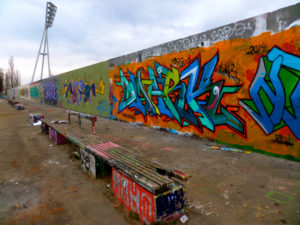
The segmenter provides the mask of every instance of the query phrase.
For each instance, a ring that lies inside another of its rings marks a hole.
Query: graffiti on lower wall
[[[227,143],[236,144],[253,149],[258,149],[282,155],[300,156],[299,144],[300,132],[299,120],[300,114],[300,37],[300,25],[277,34],[265,33],[259,36],[246,39],[238,39],[220,42],[209,48],[197,48],[186,51],[151,58],[140,63],[135,63],[117,66],[110,70],[110,77],[112,81],[110,99],[111,109],[118,113],[110,117],[130,122],[147,124],[149,126],[167,128],[178,133],[186,132]]]
[[[91,101],[91,98],[96,96],[96,92],[102,95],[104,94],[105,88],[103,81],[101,80],[97,86],[97,82],[89,83],[91,82],[84,81],[81,79],[78,81],[71,81],[64,85],[61,92],[65,95],[64,96],[67,100],[68,104],[75,104],[79,105],[82,103],[86,103]]]
[[[60,144],[64,144],[66,141],[66,139],[60,134],[55,130],[53,128],[49,127],[49,137],[52,141],[56,142],[54,143],[58,145]]]
[[[23,96],[21,97],[25,96],[23,97],[28,97],[28,88],[26,87],[22,88],[20,90],[20,97]]]
[[[55,83],[52,81],[47,82],[43,83],[44,95],[44,100],[47,104],[51,104],[56,105],[57,103],[57,89]]]
[[[125,205],[128,211],[133,212],[138,214],[141,221],[147,224],[151,224],[155,222],[156,215],[154,195],[149,192],[121,173],[113,168],[112,173],[112,190],[116,198]]]
[[[39,91],[37,86],[34,86],[30,87],[30,97],[36,100],[40,99],[39,98]]]
[[[183,188],[182,188],[178,190],[172,190],[171,192],[164,194],[161,195],[156,198],[156,205],[157,217],[162,221],[166,221],[172,219],[177,216],[175,214],[180,217],[180,213],[183,213],[185,204],[185,192]]]
[[[95,178],[96,176],[96,161],[95,156],[89,153],[85,150],[81,148],[80,149],[80,154],[81,162],[81,166],[84,172],[90,172]]]
[[[240,100],[240,103],[243,107],[260,126],[266,134],[270,134],[283,127],[286,126],[290,129],[297,139],[300,139],[300,81],[299,83],[300,75],[300,57],[283,51],[275,46],[267,55],[260,58],[258,67],[256,73],[249,90],[251,100]]]
[[[241,87],[240,85],[230,86],[225,84],[225,80],[213,81],[212,75],[216,67],[219,57],[217,52],[211,60],[200,66],[201,57],[200,55],[187,64],[181,72],[175,67],[169,68],[156,62],[154,68],[148,67],[147,71],[140,67],[134,75],[128,69],[125,73],[121,68],[119,72],[120,82],[115,83],[123,88],[123,95],[119,105],[119,113],[128,108],[135,110],[135,114],[142,113],[146,120],[147,115],[156,116],[164,115],[167,119],[174,119],[182,126],[192,125],[201,130],[201,132],[204,127],[214,132],[217,125],[224,125],[241,135],[246,136],[245,123],[236,113],[241,107],[237,105],[226,106],[222,104],[222,99],[225,94],[233,94],[238,92]],[[146,75],[147,79],[141,79],[142,73]],[[127,75],[129,79],[124,76]]]

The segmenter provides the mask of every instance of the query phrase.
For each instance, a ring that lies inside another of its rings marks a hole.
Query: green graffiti
[[[34,99],[38,99],[39,97],[39,92],[37,87],[35,86],[34,86],[30,88],[30,97]]]

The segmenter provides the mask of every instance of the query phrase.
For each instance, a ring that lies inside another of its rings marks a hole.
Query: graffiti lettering
[[[97,108],[98,112],[99,110],[99,115],[102,117],[108,117],[109,113],[109,105],[105,99],[104,99],[102,100],[101,100]]]
[[[190,62],[180,73],[178,69],[174,67],[170,69],[156,62],[155,65],[155,70],[148,66],[148,72],[143,69],[138,69],[135,75],[129,71],[125,72],[119,69],[120,82],[115,83],[123,88],[123,95],[120,101],[118,113],[122,112],[126,108],[134,110],[135,114],[142,113],[146,121],[147,116],[162,116],[174,119],[182,126],[192,125],[198,128],[202,131],[203,127],[215,132],[215,127],[219,125],[225,125],[239,134],[245,137],[246,134],[244,121],[235,113],[239,111],[239,106],[225,106],[220,103],[225,93],[235,93],[239,91],[240,86],[226,86],[224,80],[213,82],[211,78],[218,61],[218,52],[212,59],[202,66],[200,64],[200,55]],[[146,75],[149,79],[141,79],[142,74]],[[129,76],[129,80],[125,77]]]
[[[112,172],[112,190],[116,198],[125,205],[128,210],[138,214],[142,222],[149,224],[155,222],[156,213],[155,212],[155,202],[154,195],[149,192],[125,176],[121,173],[113,169]]]
[[[185,203],[184,190],[182,189],[178,190],[175,190],[170,193],[163,195],[160,196],[156,199],[157,215],[159,217],[163,220],[167,220],[173,217],[174,212],[179,212],[177,211],[183,210],[184,204]]]
[[[95,156],[91,154],[84,150],[85,149],[80,148],[81,165],[81,166],[85,173],[86,172],[91,172],[91,173],[95,178],[96,176],[96,165]]]
[[[247,53],[245,54],[252,54],[250,55],[257,54],[262,54],[267,52],[268,50],[268,48],[266,44],[264,43],[263,43],[259,45],[254,45],[254,46],[252,45],[250,46]]]
[[[133,115],[127,114],[123,114],[123,116],[131,120],[135,121],[135,117]]]
[[[300,68],[300,57],[287,53],[276,47],[274,47],[267,55],[261,57],[257,71],[250,87],[250,91],[249,92],[251,99],[240,100],[240,104],[251,116],[259,125],[263,129],[266,134],[270,134],[279,129],[287,125],[298,140],[300,137],[300,88],[299,76]]]
[[[110,78],[110,84],[109,95],[110,105],[109,118],[114,119],[116,119],[117,115],[117,112],[119,103],[117,99],[113,94],[113,90],[114,88],[112,84],[112,80]]]
[[[172,60],[172,64],[177,67],[183,67],[184,65],[184,61],[182,57],[180,58],[173,58]]]
[[[277,134],[275,134],[275,138],[274,142],[287,145],[287,146],[292,145],[294,144],[291,142],[290,134],[288,137],[287,137]]]
[[[95,97],[97,92],[98,93],[103,95],[104,93],[104,89],[105,87],[102,80],[101,80],[99,84],[99,88],[96,88],[96,82],[91,83],[81,80],[79,81],[74,81],[64,85],[64,90],[63,88],[62,93],[64,93],[68,103],[71,104],[71,100],[73,104],[81,105],[80,104],[80,102],[86,103],[91,101],[91,97],[93,96]]]
[[[194,35],[190,37],[177,40],[167,43],[156,46],[149,49],[143,50],[141,54],[141,59],[138,61],[140,62],[150,57],[163,55],[167,53],[185,50],[186,49],[190,49],[200,47],[207,47],[217,42],[230,39],[234,37],[240,37],[244,35],[249,31],[253,31],[255,24],[250,22],[239,22],[237,23],[228,25],[215,29],[211,31],[200,34]]]
[[[237,36],[242,36],[245,32],[247,30],[252,30],[252,28],[249,22],[247,23],[242,23],[240,22],[233,25],[234,26],[228,25],[223,27],[216,30],[212,31],[211,36],[212,41],[214,42],[228,39],[234,35]]]
[[[235,69],[235,64],[232,62],[228,62],[224,64],[221,62],[218,66],[216,70],[217,73],[224,75],[233,80],[236,84],[240,84],[240,78],[238,77],[238,73]]]
[[[39,92],[37,87],[35,86],[34,86],[30,88],[30,94],[31,98],[32,98],[36,100],[39,98]]]
[[[46,103],[51,104],[56,104],[57,102],[56,85],[55,86],[54,82],[47,82],[43,84],[44,90],[44,99]]]
[[[23,96],[28,97],[28,90],[26,87],[25,89],[21,89],[21,91],[20,95]]]

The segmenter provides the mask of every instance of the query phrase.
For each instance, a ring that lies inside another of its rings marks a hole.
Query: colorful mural
[[[190,133],[213,140],[253,150],[260,150],[281,155],[287,155],[299,158],[300,153],[298,140],[300,136],[299,126],[300,106],[299,96],[300,92],[299,74],[300,56],[300,27],[296,26],[276,34],[267,32],[255,37],[222,41],[206,48],[197,48],[150,58],[142,62],[116,66],[109,71],[113,87],[110,98],[115,100],[116,104],[111,104],[111,110],[117,111],[116,118],[127,122],[142,123],[150,126],[167,128],[178,133]]]
[[[96,84],[97,86],[96,82],[91,83],[87,82],[82,81],[84,80],[80,80],[78,81],[74,81],[64,85],[62,92],[67,100],[68,104],[76,104],[80,106],[80,102],[81,102],[85,103],[90,102],[92,97],[96,97],[96,93],[102,94],[103,96],[105,87],[102,80],[100,81],[98,89],[97,90]]]
[[[109,91],[108,68],[108,62],[102,62],[97,64],[82,68],[74,71],[68,72],[59,76],[60,94],[61,99],[62,107],[86,113],[103,116],[107,117],[109,110],[102,107],[100,108],[107,110],[106,116],[104,111],[99,111],[99,106],[105,102],[108,104],[109,100]]]
[[[43,82],[44,96],[44,101],[48,104],[56,105],[57,103],[57,88],[54,81],[48,81],[44,83]]]
[[[240,103],[263,130],[266,134],[270,134],[283,127],[287,126],[296,137],[298,139],[300,139],[300,90],[300,84],[299,80],[300,76],[300,57],[295,55],[290,54],[276,47],[274,47],[267,55],[260,58],[258,67],[256,73],[249,90],[251,100],[240,100]]]
[[[156,221],[155,196],[127,177],[118,171],[112,168],[112,191],[116,198],[125,205],[128,211],[136,213],[139,215],[140,220],[146,224],[151,224]]]
[[[39,91],[37,85],[33,86],[31,86],[30,89],[30,97],[35,100],[38,100],[40,96],[39,93]]]
[[[55,104],[67,109],[92,114],[111,119],[140,124],[150,127],[158,127],[179,134],[191,134],[218,142],[255,151],[300,160],[300,148],[299,144],[300,132],[299,120],[300,116],[300,31],[298,11],[300,3],[271,13],[230,24],[205,32],[136,52],[62,74],[56,77],[43,80],[30,85],[22,86],[10,93],[48,104]],[[284,15],[289,15],[282,24],[277,21]]]
[[[124,111],[125,108],[133,109],[135,115],[141,113],[144,117],[146,122],[148,116],[164,116],[164,120],[176,120],[182,127],[192,125],[197,128],[203,133],[203,127],[215,132],[215,126],[224,125],[244,136],[246,135],[244,121],[235,113],[239,111],[239,106],[225,106],[221,104],[224,94],[232,94],[238,92],[241,86],[235,85],[231,86],[225,85],[225,80],[219,80],[215,82],[211,78],[218,62],[218,52],[211,59],[202,66],[200,64],[201,59],[200,55],[190,61],[180,70],[174,67],[168,68],[154,61],[155,70],[148,66],[148,72],[141,68],[134,74],[127,70],[126,75],[130,78],[127,80],[121,68],[119,72],[120,78],[120,82],[115,83],[123,88],[123,94],[119,106],[119,113]],[[142,73],[148,79],[141,79]]]

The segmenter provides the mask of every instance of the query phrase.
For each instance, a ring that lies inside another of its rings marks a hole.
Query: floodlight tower
[[[46,10],[45,27],[43,33],[42,38],[39,49],[36,61],[32,78],[31,83],[33,82],[34,76],[36,71],[37,63],[38,65],[39,56],[42,55],[41,77],[40,79],[42,79],[44,64],[44,59],[47,54],[48,64],[48,76],[51,76],[50,67],[49,53],[48,38],[48,28],[50,28],[53,24],[54,19],[56,14],[57,7],[52,3],[51,2],[47,2],[46,5]],[[43,52],[41,52],[42,46],[43,44]]]

